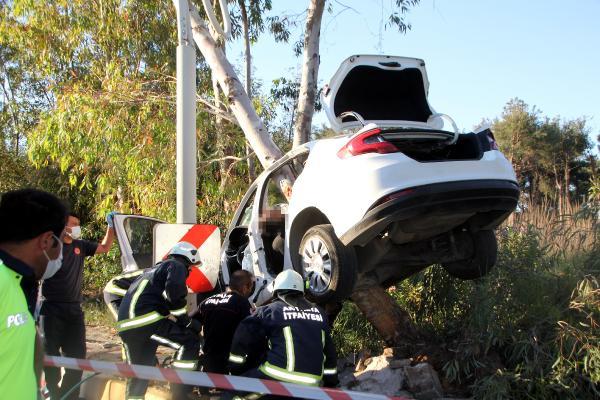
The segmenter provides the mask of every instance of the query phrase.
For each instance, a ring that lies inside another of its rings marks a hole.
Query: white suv
[[[459,134],[451,118],[434,111],[427,101],[428,83],[424,62],[420,59],[385,56],[352,56],[344,61],[324,91],[323,102],[332,126],[341,135],[333,138],[317,140],[295,148],[262,173],[251,185],[234,216],[225,236],[221,252],[221,279],[226,285],[232,272],[241,268],[250,269],[258,279],[252,301],[259,304],[270,298],[273,278],[284,268],[294,268],[306,278],[308,295],[319,304],[348,298],[357,282],[368,279],[387,287],[435,263],[441,263],[451,275],[463,279],[474,279],[485,275],[496,262],[497,247],[493,229],[504,221],[517,205],[519,190],[513,168],[498,149],[490,129]],[[454,131],[444,130],[444,119],[450,120]]]

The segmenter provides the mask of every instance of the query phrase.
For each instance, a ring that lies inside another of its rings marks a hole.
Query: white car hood
[[[351,117],[339,117],[343,112],[355,112],[361,116],[365,124],[374,123],[381,127],[392,126],[404,126],[436,128],[437,122],[430,119],[435,112],[429,104],[427,98],[429,84],[424,61],[414,58],[378,55],[355,55],[344,60],[330,81],[325,87],[322,94],[325,111],[333,129],[339,132],[344,129],[361,127],[362,123]]]

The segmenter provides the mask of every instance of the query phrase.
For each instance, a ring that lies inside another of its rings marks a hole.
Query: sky
[[[343,60],[352,54],[381,54],[421,58],[425,60],[430,86],[429,101],[436,111],[448,114],[454,118],[461,130],[469,130],[484,118],[492,119],[501,115],[504,106],[511,98],[518,97],[548,116],[570,119],[587,116],[593,139],[600,133],[600,0],[577,0],[568,2],[552,0],[424,0],[406,16],[412,27],[404,36],[385,24],[395,2],[391,0],[329,0],[334,12],[324,12],[320,44],[321,56],[319,87],[331,78]],[[291,44],[276,44],[269,35],[265,35],[252,47],[255,76],[268,87],[273,79],[298,75],[302,59],[294,56]],[[305,10],[309,0],[273,0],[273,13],[278,14],[298,14]],[[241,67],[243,44],[239,41],[229,45],[228,56]],[[325,123],[327,119],[322,112],[315,116],[315,124]],[[295,42],[302,33],[298,29],[290,39]]]

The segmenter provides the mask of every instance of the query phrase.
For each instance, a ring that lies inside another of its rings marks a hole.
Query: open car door
[[[115,231],[121,252],[121,261],[124,273],[125,272],[148,268],[154,265],[153,255],[154,237],[154,230],[156,225],[165,223],[163,221],[153,218],[142,216],[117,214],[114,218],[114,223]]]

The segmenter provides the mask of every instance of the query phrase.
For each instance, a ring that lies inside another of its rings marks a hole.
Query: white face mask
[[[79,226],[74,226],[69,229],[71,229],[71,233],[70,231],[69,235],[72,239],[76,240],[81,238],[81,227]]]
[[[54,235],[53,236],[57,241],[59,245],[59,254],[57,258],[52,261],[45,250],[43,251],[48,261],[47,267],[42,277],[42,280],[48,279],[55,275],[56,272],[61,268],[62,264],[63,255],[62,254],[63,245],[61,240]]]

